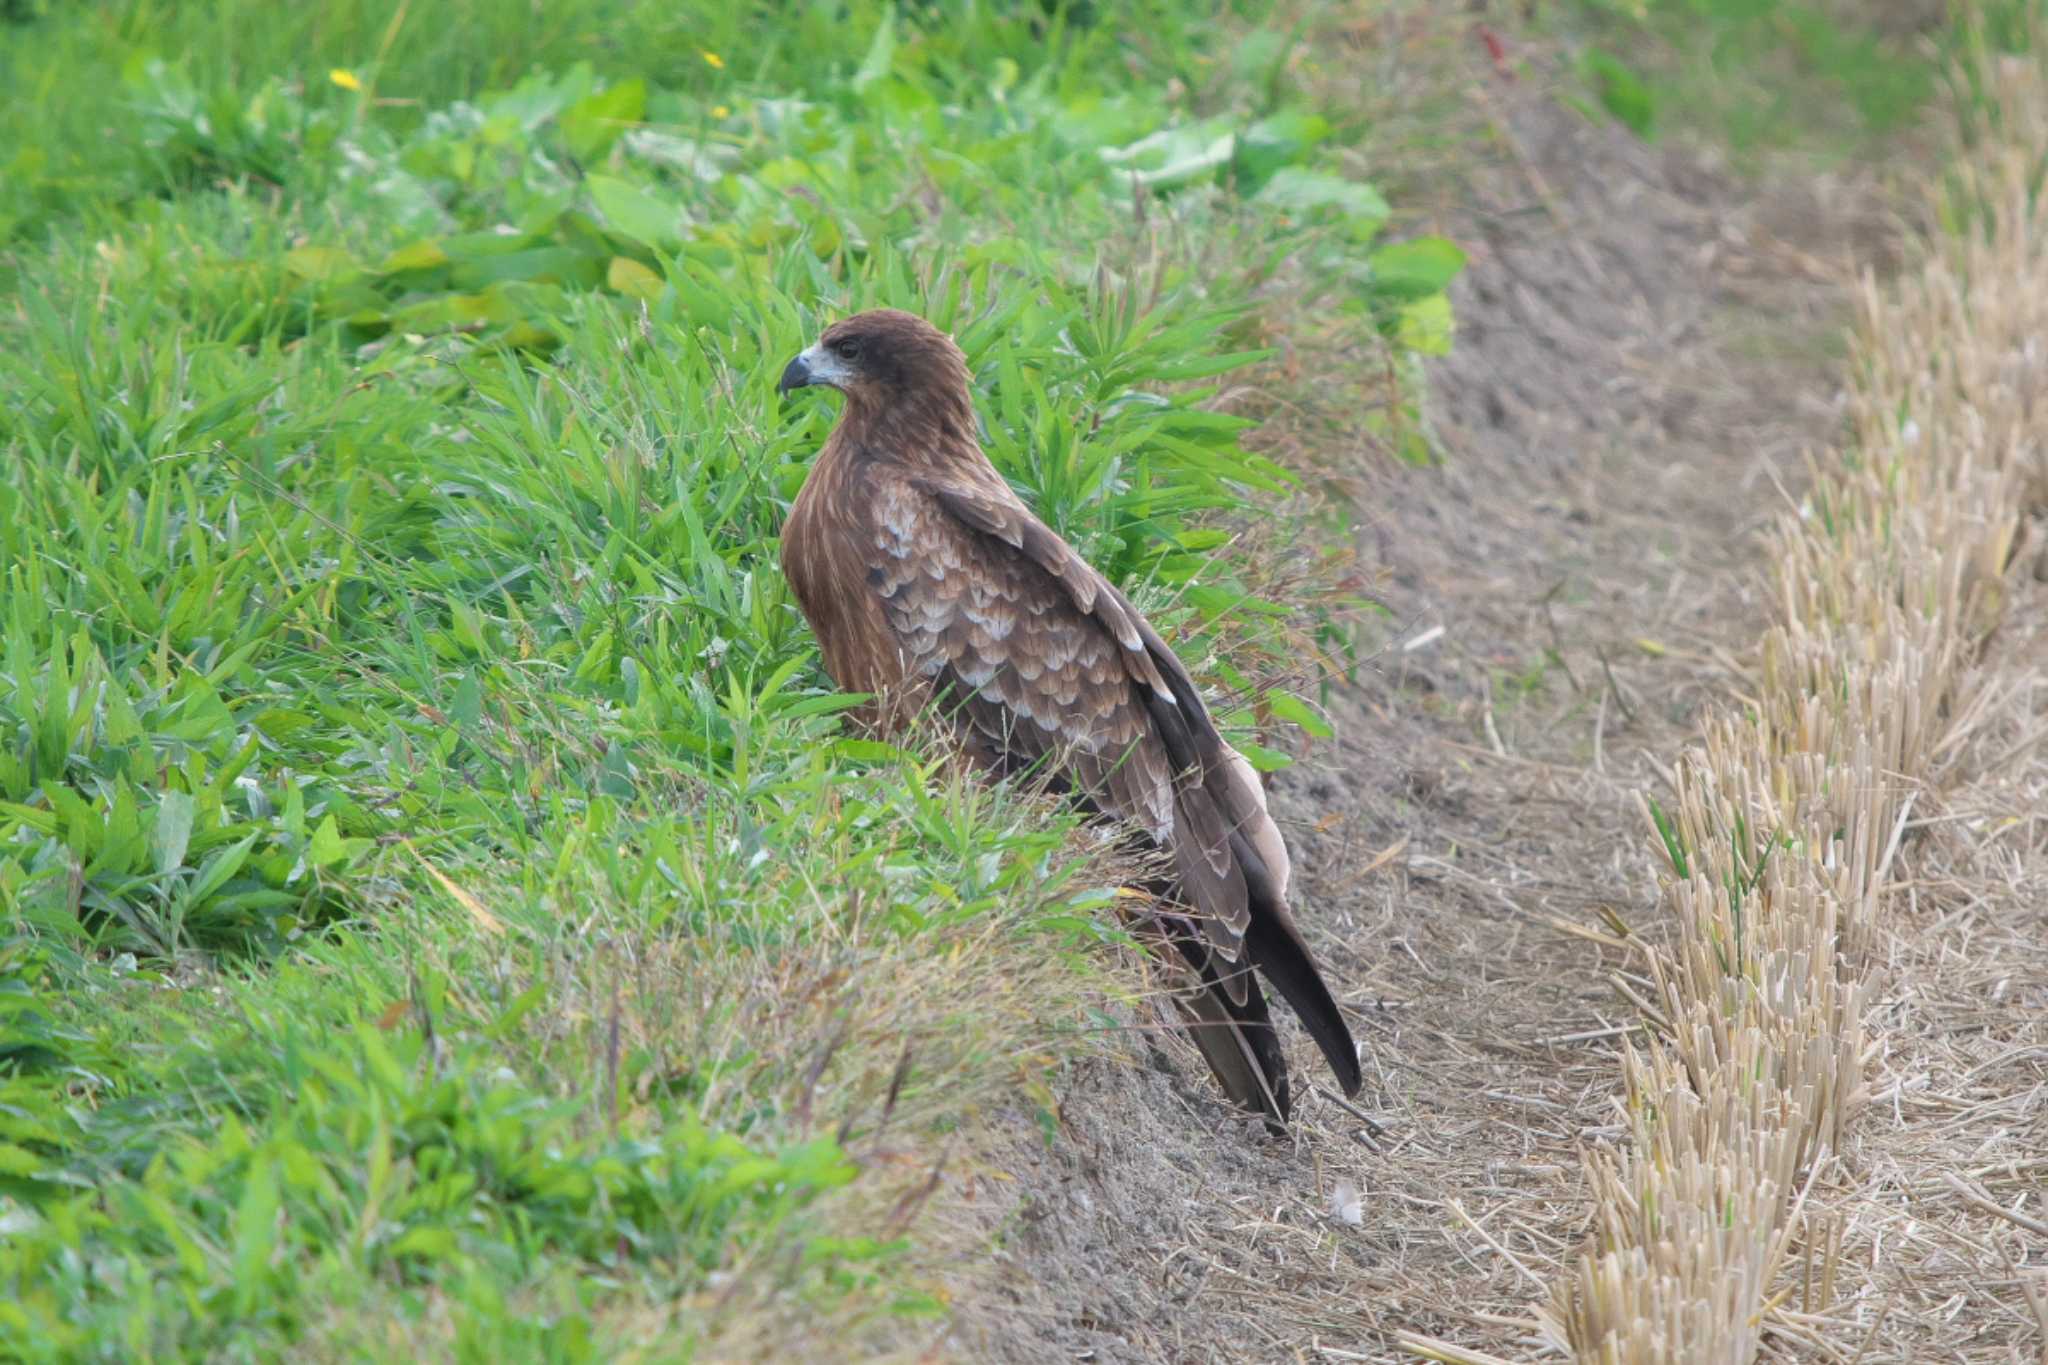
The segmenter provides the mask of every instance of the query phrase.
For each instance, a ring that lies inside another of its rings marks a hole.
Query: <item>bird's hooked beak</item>
[[[778,387],[779,395],[786,396],[794,390],[809,386],[812,382],[807,362],[803,354],[791,359],[784,369]]]
[[[784,369],[778,387],[779,393],[784,396],[796,389],[816,385],[843,389],[852,376],[850,366],[823,346],[815,344],[791,360]]]

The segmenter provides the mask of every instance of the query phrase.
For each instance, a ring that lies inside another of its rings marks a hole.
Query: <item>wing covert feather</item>
[[[1232,967],[1241,963],[1251,914],[1245,880],[1231,835],[1247,821],[1224,746],[1184,669],[1127,599],[1014,498],[980,489],[914,478],[878,492],[873,583],[913,672],[928,680],[978,759],[1005,773],[1034,771],[1085,796],[1098,808],[1138,828],[1172,856],[1186,908],[1198,915],[1204,938]],[[1229,993],[1241,1003],[1248,985],[1243,972],[1224,972]]]

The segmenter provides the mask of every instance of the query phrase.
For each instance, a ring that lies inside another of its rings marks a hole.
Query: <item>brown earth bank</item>
[[[1606,979],[1627,961],[1610,935],[1653,931],[1656,880],[1637,802],[1684,743],[1703,703],[1729,695],[1732,657],[1760,636],[1755,532],[1803,481],[1802,451],[1835,434],[1848,262],[1890,249],[1869,197],[1829,181],[1738,183],[1685,152],[1653,148],[1475,64],[1492,131],[1440,223],[1472,256],[1456,292],[1458,348],[1429,373],[1429,407],[1442,464],[1415,470],[1314,436],[1313,462],[1357,480],[1359,550],[1391,612],[1373,658],[1330,699],[1340,736],[1275,782],[1276,804],[1296,851],[1301,917],[1361,1040],[1368,1085],[1355,1110],[1314,1092],[1286,1141],[1227,1108],[1163,1014],[1136,1017],[1126,1060],[1070,1072],[1051,1144],[1021,1115],[998,1163],[1011,1179],[975,1182],[970,1199],[997,1232],[994,1275],[964,1293],[942,1353],[969,1360],[1240,1361],[1393,1359],[1403,1329],[1513,1356],[1535,1347],[1527,1319],[1584,1235],[1581,1146],[1615,1135],[1616,1049],[1634,1019]],[[1325,413],[1275,417],[1268,439],[1344,429]],[[1298,1076],[1320,1082],[1320,1064],[1297,1030],[1288,1041]]]

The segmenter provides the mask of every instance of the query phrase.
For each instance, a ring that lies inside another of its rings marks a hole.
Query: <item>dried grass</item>
[[[1749,706],[1712,717],[1674,771],[1675,809],[1645,808],[1669,869],[1663,897],[1677,924],[1671,944],[1646,951],[1647,989],[1619,980],[1655,1027],[1651,1042],[1623,1053],[1625,1146],[1596,1148],[1585,1161],[1595,1205],[1591,1241],[1542,1314],[1546,1331],[1583,1361],[1750,1362],[1767,1344],[1848,1358],[1867,1350],[1883,1322],[1831,1316],[1844,1285],[1842,1193],[1866,1184],[1844,1168],[1847,1124],[1872,1098],[1865,1075],[1886,1040],[1874,993],[1900,955],[1893,924],[1908,883],[1899,854],[1914,819],[1954,795],[1991,749],[2008,756],[2038,736],[2008,722],[2025,689],[1984,656],[2021,583],[2010,571],[2025,519],[2048,491],[2040,402],[2048,390],[2048,228],[2030,193],[2048,136],[2048,77],[2034,65],[1987,66],[1998,137],[1976,146],[1958,169],[1959,201],[1978,209],[1975,225],[1886,297],[1865,281],[1846,443],[1815,464],[1811,493],[1767,538],[1776,621],[1764,640]],[[2023,1229],[2027,1215],[1968,1188],[1948,1193]],[[2011,1281],[2039,1318],[2040,1294],[2017,1263]],[[1824,1215],[1806,1201],[1822,1185],[1832,1206]]]

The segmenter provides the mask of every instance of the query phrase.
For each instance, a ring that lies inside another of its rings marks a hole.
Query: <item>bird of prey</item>
[[[795,500],[782,536],[782,564],[836,686],[876,697],[862,712],[867,724],[893,731],[927,709],[939,717],[971,765],[990,776],[1032,775],[1164,857],[1139,927],[1183,984],[1174,996],[1191,1034],[1229,1098],[1277,1128],[1291,1115],[1289,1077],[1254,968],[1294,1007],[1348,1095],[1357,1093],[1361,1075],[1352,1036],[1288,912],[1289,857],[1252,767],[1223,740],[1187,669],[1129,600],[1023,504],[980,449],[965,356],[948,336],[912,313],[876,309],[836,322],[782,372],[780,392],[821,384],[844,395],[843,411]]]

